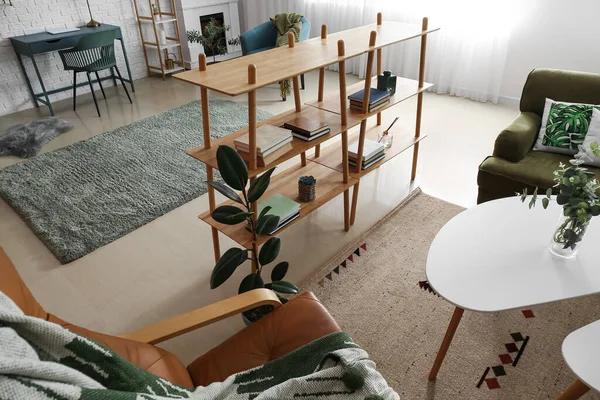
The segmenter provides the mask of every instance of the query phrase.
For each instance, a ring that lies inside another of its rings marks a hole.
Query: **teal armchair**
[[[114,31],[104,31],[82,37],[79,41],[76,46],[70,49],[59,51],[60,56],[65,70],[70,70],[74,72],[73,81],[73,110],[76,111],[76,101],[77,73],[82,72],[86,72],[88,81],[96,108],[99,117],[101,116],[90,76],[94,72],[104,98],[106,98],[98,72],[100,71],[114,68],[122,84],[130,103],[133,103],[121,75],[117,67],[114,45]]]
[[[243,56],[256,53],[275,48],[277,37],[277,30],[272,21],[267,21],[244,33],[240,37]],[[303,41],[309,39],[311,25],[309,20],[305,17],[301,18],[302,26],[299,41]],[[305,89],[305,84],[304,73],[301,77],[301,88]],[[283,98],[284,102],[286,99],[284,96]]]

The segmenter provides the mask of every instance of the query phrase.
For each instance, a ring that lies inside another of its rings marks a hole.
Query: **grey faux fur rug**
[[[196,101],[56,150],[44,153],[0,170],[0,195],[21,217],[62,263],[71,262],[123,236],[207,192],[205,165],[187,155],[186,151],[203,143],[201,104]],[[248,110],[246,106],[229,101],[215,99],[210,102],[211,137],[217,138],[248,126]],[[270,117],[269,113],[258,110],[258,120]]]
[[[38,154],[44,145],[52,140],[59,135],[72,129],[72,124],[67,121],[57,117],[49,117],[42,120],[28,122],[11,126],[4,134],[0,134],[0,156],[12,155],[24,158],[29,158]]]

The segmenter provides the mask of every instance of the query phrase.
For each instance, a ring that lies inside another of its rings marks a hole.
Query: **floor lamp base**
[[[99,27],[101,25],[100,23],[96,21],[92,18],[87,24],[86,26],[89,27]]]

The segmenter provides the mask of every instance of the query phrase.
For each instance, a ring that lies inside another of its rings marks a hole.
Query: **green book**
[[[259,215],[265,207],[270,206],[272,207],[268,213],[280,217],[280,224],[284,222],[299,212],[300,204],[280,194],[277,193],[260,202],[258,207]]]

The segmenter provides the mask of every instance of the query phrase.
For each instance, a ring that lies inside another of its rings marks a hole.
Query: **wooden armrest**
[[[268,289],[256,289],[218,302],[156,324],[128,334],[121,336],[123,338],[151,344],[159,343],[186,333],[229,317],[262,305],[271,305],[277,307],[282,304],[275,293]]]

